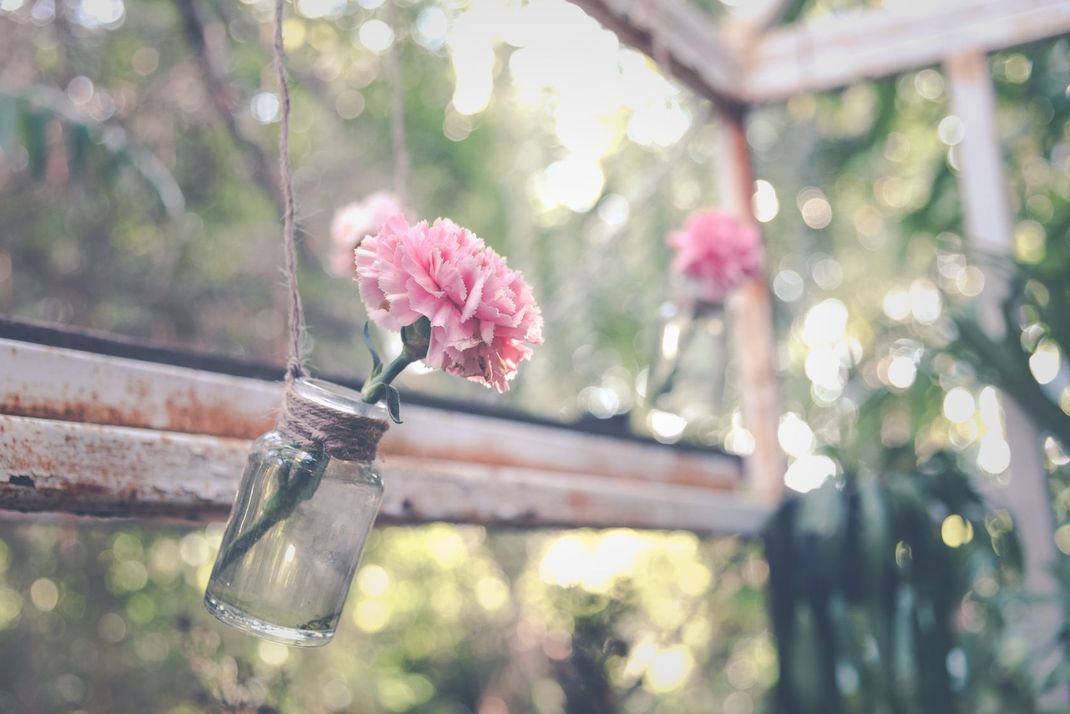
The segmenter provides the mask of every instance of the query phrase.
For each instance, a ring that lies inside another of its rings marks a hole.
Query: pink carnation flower
[[[352,203],[336,211],[331,224],[331,246],[329,268],[334,275],[347,276],[354,274],[353,251],[367,235],[373,235],[379,231],[388,219],[404,212],[395,194],[386,191],[379,191],[369,195],[362,201]]]
[[[684,277],[697,289],[699,298],[707,302],[718,304],[733,290],[759,273],[764,257],[758,229],[726,213],[714,210],[693,212],[682,230],[672,233],[667,242],[676,251],[672,269]]]
[[[387,329],[398,330],[426,316],[432,324],[428,354],[423,358],[425,365],[493,387],[500,392],[506,392],[520,362],[531,356],[530,345],[542,344],[542,317],[531,291],[520,273],[509,269],[503,259],[472,232],[440,217],[430,226],[425,222],[410,226],[401,214],[389,219],[378,235],[367,237],[355,251],[357,282],[371,319]]]

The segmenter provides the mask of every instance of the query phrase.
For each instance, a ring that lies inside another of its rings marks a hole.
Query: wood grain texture
[[[13,416],[0,416],[0,508],[21,511],[60,511],[94,516],[159,517],[200,520],[226,517],[250,446],[248,440]],[[412,523],[442,521],[516,527],[626,527],[650,529],[685,529],[705,534],[756,533],[768,514],[768,507],[736,495],[686,486],[649,483],[512,466],[476,464],[414,457],[390,456],[381,460],[386,493],[380,519],[384,523]]]
[[[282,394],[282,383],[16,341],[0,339],[0,414],[207,435],[224,438],[251,439],[271,429]],[[425,458],[484,466],[509,466],[733,491],[741,481],[741,460],[716,451],[681,449],[646,441],[585,433],[550,425],[410,404],[404,407],[405,424],[391,427],[381,444],[385,455]]]

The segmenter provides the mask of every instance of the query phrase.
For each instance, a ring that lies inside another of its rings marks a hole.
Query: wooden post
[[[951,56],[944,65],[949,79],[952,110],[964,124],[965,136],[958,148],[961,163],[958,180],[963,203],[965,233],[970,245],[980,253],[1010,261],[1013,254],[1013,225],[996,116],[996,104],[985,52],[973,50]],[[1063,615],[1055,599],[1058,587],[1052,568],[1057,557],[1053,537],[1053,520],[1040,432],[1025,411],[1011,399],[1003,395],[1001,402],[1004,414],[1006,437],[1011,450],[1010,481],[995,491],[992,497],[1010,510],[1024,551],[1025,585],[1032,595],[1053,600],[1030,607],[1021,631],[1039,660],[1036,671],[1041,676],[1058,656],[1056,638]],[[979,315],[982,327],[993,339],[1005,336],[1001,305],[1011,289],[1006,276],[997,269],[986,268]],[[1065,691],[1056,700],[1044,704],[1065,703]]]
[[[772,308],[765,273],[742,286],[729,302],[728,309],[730,335],[740,387],[743,424],[754,438],[754,451],[745,461],[745,472],[750,491],[766,503],[775,503],[781,498],[784,488],[785,460],[777,438],[780,413],[779,395],[776,365],[776,342]],[[754,177],[745,131],[744,111],[721,111],[719,118],[720,150],[717,157],[718,179],[722,208],[754,224],[752,205]]]

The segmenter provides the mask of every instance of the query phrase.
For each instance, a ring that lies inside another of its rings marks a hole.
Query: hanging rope
[[[274,65],[280,90],[281,118],[279,140],[279,171],[281,192],[283,199],[283,233],[286,279],[289,299],[288,322],[289,341],[286,374],[286,389],[282,406],[276,422],[276,430],[288,441],[309,449],[322,449],[333,457],[347,460],[362,461],[374,458],[378,441],[387,428],[385,420],[361,415],[326,403],[313,394],[303,393],[300,386],[294,384],[295,380],[307,378],[302,351],[305,327],[303,310],[298,284],[295,238],[295,204],[293,175],[290,163],[289,140],[291,103],[283,35],[284,0],[275,0]]]
[[[395,0],[389,0],[387,4],[387,20],[394,33],[394,40],[388,51],[386,67],[391,91],[391,124],[393,148],[394,191],[402,208],[408,207],[408,178],[410,161],[407,146],[404,113],[404,95],[402,81],[400,30],[396,11]]]
[[[294,184],[290,161],[289,138],[291,103],[283,35],[284,0],[275,0],[274,63],[281,99],[281,119],[279,137],[279,169],[281,190],[283,199],[283,234],[285,258],[285,269],[289,301],[288,318],[289,344],[286,376],[288,381],[308,376],[303,363],[302,342],[305,328],[303,308],[298,287],[296,250],[295,245],[295,211]]]

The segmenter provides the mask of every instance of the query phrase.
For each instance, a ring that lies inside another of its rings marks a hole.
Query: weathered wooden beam
[[[705,11],[683,0],[571,0],[613,33],[624,43],[652,57],[669,73],[698,94],[722,106],[736,106],[742,94],[742,71],[733,48],[717,31]]]
[[[940,63],[945,58],[964,50],[991,51],[1070,33],[1070,0],[941,0],[928,3],[903,3],[881,10],[863,9],[841,12],[809,22],[770,30],[751,46],[741,48],[742,62],[746,69],[741,98],[749,104],[781,100],[797,94],[846,86],[862,80],[886,76]]]
[[[730,17],[725,21],[724,35],[730,39],[734,47],[753,42],[758,36],[777,23],[788,10],[793,0],[750,0],[734,5],[730,10]]]
[[[12,416],[0,416],[0,508],[27,511],[60,511],[101,516],[166,517],[189,519],[223,518],[229,510],[249,446],[248,440]],[[499,526],[546,527],[562,526],[625,527],[652,529],[684,529],[706,534],[755,533],[767,515],[767,507],[734,495],[691,487],[517,467],[394,456],[381,461],[386,494],[381,514],[382,523],[412,523],[438,520]]]
[[[217,437],[250,439],[270,429],[281,398],[281,383],[5,339],[0,339],[0,414],[211,435]],[[563,426],[408,404],[404,408],[405,424],[390,429],[383,442],[384,454],[490,466],[509,466],[729,490],[737,488],[742,473],[739,458],[709,450],[681,449],[642,440],[583,433]]]
[[[572,0],[627,44],[649,55],[687,87],[725,108],[783,100],[799,93],[827,90],[940,63],[948,56],[966,50],[992,51],[1070,33],[1070,0],[943,0],[931,3],[905,3],[887,8],[850,10],[809,21],[757,32],[782,9],[780,2],[770,2],[769,12],[758,13],[759,21],[730,23],[720,32],[702,10],[682,0]]]

